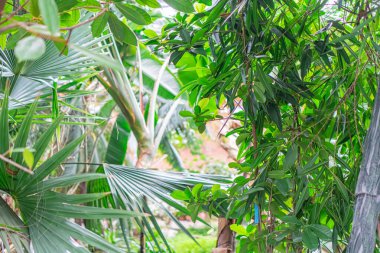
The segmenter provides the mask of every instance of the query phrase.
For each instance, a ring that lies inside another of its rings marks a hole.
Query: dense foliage
[[[190,58],[199,69],[193,75],[199,77],[182,89],[190,93],[190,102],[194,104],[194,114],[188,112],[181,115],[193,118],[201,132],[207,121],[223,118],[206,102],[215,100],[218,108],[228,106],[231,112],[225,120],[236,120],[241,122],[241,127],[232,130],[227,135],[237,135],[236,143],[239,147],[238,162],[229,165],[242,173],[227,191],[209,190],[201,193],[201,199],[194,196],[185,199],[190,201],[189,207],[197,210],[197,206],[205,206],[210,213],[238,220],[233,229],[241,239],[241,247],[250,252],[269,252],[274,248],[282,253],[291,249],[301,251],[303,247],[311,249],[324,248],[338,252],[344,249],[348,241],[351,229],[355,188],[363,150],[363,142],[370,123],[371,111],[378,86],[379,20],[377,3],[348,2],[336,4],[319,1],[220,1],[209,11],[194,15],[178,15],[175,22],[165,26],[161,44],[173,51],[172,59],[180,65],[183,58]],[[331,241],[332,245],[325,243]]]

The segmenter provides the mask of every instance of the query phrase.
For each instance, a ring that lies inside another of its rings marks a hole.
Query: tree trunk
[[[231,225],[235,223],[235,221],[231,219],[219,218],[218,221],[218,232],[217,243],[217,247],[213,249],[212,253],[233,253],[235,250],[235,239],[234,232],[230,229],[230,225]]]
[[[378,91],[376,96],[371,123],[365,142],[364,155],[362,162],[356,189],[356,200],[352,231],[347,253],[373,253],[374,251],[376,239],[376,231],[380,208],[380,136],[380,90],[378,86]]]

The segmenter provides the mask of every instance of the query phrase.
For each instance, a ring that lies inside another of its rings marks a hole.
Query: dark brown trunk
[[[146,241],[145,234],[142,232],[140,232],[140,239],[139,237],[140,243],[140,248],[139,252],[141,253],[145,253],[146,251]]]

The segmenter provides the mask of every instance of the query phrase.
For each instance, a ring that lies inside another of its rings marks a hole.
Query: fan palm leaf
[[[148,217],[135,217],[134,220],[139,226],[145,234],[155,242],[156,247],[160,248],[158,241],[158,237],[162,239],[170,252],[170,247],[153,213],[148,204],[148,202],[153,204],[166,215],[186,234],[193,239],[196,240],[191,234],[172,213],[167,206],[174,208],[185,214],[190,215],[186,207],[173,198],[169,195],[175,190],[182,190],[188,187],[192,187],[197,184],[202,184],[206,187],[210,187],[216,183],[228,183],[229,181],[225,178],[220,176],[170,172],[165,172],[156,170],[142,169],[119,165],[103,164],[105,174],[107,175],[107,181],[113,196],[113,200],[120,206],[127,210],[134,212],[143,212],[151,215]],[[159,237],[154,233],[157,232]]]
[[[8,49],[0,49],[0,75],[3,88],[7,79],[10,81],[10,109],[22,107],[34,101],[37,96],[41,96],[50,93],[53,86],[53,82],[57,81],[59,77],[63,76],[67,79],[74,79],[86,73],[94,72],[93,66],[95,62],[93,58],[88,55],[83,54],[83,50],[87,50],[95,55],[101,53],[104,47],[107,47],[107,44],[99,45],[103,42],[110,36],[106,35],[96,39],[92,37],[89,26],[82,26],[71,33],[69,40],[74,49],[71,46],[67,55],[63,55],[51,41],[46,41],[46,52],[38,59],[33,61],[21,62],[17,62],[14,52]]]
[[[57,189],[64,188],[78,183],[105,178],[105,174],[82,174],[52,177],[51,175],[82,141],[83,137],[74,140],[48,159],[41,163],[38,162],[49,145],[55,130],[62,118],[60,117],[39,137],[34,147],[38,149],[35,154],[36,162],[32,165],[33,173],[29,174],[23,171],[18,171],[4,162],[0,162],[0,170],[2,178],[0,185],[0,191],[12,196],[21,217],[0,198],[0,224],[4,224],[4,229],[0,229],[0,240],[5,244],[8,251],[10,251],[9,240],[17,252],[36,252],[40,253],[63,252],[91,252],[84,246],[88,244],[107,252],[122,252],[122,250],[109,243],[96,234],[78,225],[71,220],[75,218],[88,219],[121,218],[140,216],[139,214],[126,210],[86,206],[80,204],[94,201],[105,196],[105,193],[91,194],[80,194],[68,195],[57,192]],[[14,148],[25,147],[37,103],[34,103],[23,121],[15,140]],[[7,131],[8,119],[6,115],[8,111],[8,96],[5,95],[0,116],[6,123],[1,125],[0,133]],[[26,166],[23,159],[14,153],[10,157],[22,166]],[[1,135],[1,140],[5,140],[7,133]]]

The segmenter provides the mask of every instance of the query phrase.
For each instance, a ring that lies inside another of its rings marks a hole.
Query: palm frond
[[[181,230],[191,238],[196,240],[190,233],[165,205],[166,204],[189,216],[190,214],[186,207],[171,197],[170,193],[176,190],[182,190],[188,187],[192,187],[197,184],[202,184],[206,187],[210,187],[217,182],[222,184],[229,182],[226,178],[212,175],[205,175],[185,173],[165,172],[156,170],[144,169],[138,169],[126,166],[104,164],[104,171],[107,176],[107,180],[115,201],[120,206],[128,210],[135,212],[144,212],[150,214],[149,218],[145,217],[137,217],[133,219],[140,227],[145,234],[154,241],[157,247],[160,247],[155,232],[156,231],[170,252],[170,247],[148,204],[148,202],[153,204],[161,210],[163,214],[167,215]]]
[[[8,242],[9,241],[12,243],[17,253],[21,253],[25,250],[29,251],[29,241],[28,232],[25,226],[22,221],[7,204],[0,196],[0,239],[4,244],[8,252],[11,252],[10,246]]]
[[[11,84],[10,101],[10,109],[22,107],[32,102],[36,97],[45,95],[51,92],[52,82],[57,81],[60,76],[65,76],[66,79],[74,79],[84,74],[94,72],[92,66],[96,65],[92,58],[75,49],[70,48],[68,55],[62,55],[53,42],[47,40],[45,53],[38,59],[34,61],[30,61],[19,63],[16,59],[13,50],[3,49],[0,48],[0,72],[1,82],[5,83],[6,79],[9,79]],[[99,54],[108,45],[104,43],[101,45],[110,35],[106,35],[98,38],[93,38],[89,26],[83,26],[71,32],[70,39],[70,44],[87,50],[95,54]]]
[[[41,164],[33,163],[33,175],[17,170],[10,173],[6,165],[0,166],[2,180],[8,183],[0,183],[0,193],[5,192],[13,198],[21,217],[0,198],[0,223],[5,225],[0,227],[0,240],[10,253],[11,248],[8,242],[9,239],[17,252],[34,252],[43,253],[60,252],[65,253],[90,252],[86,246],[91,245],[106,252],[122,252],[122,250],[111,244],[98,235],[76,224],[73,220],[74,218],[89,219],[120,218],[128,218],[142,215],[129,210],[115,209],[110,208],[106,209],[88,206],[81,204],[93,201],[106,195],[106,193],[70,195],[56,192],[56,189],[65,188],[72,185],[93,180],[105,179],[106,175],[102,174],[80,174],[64,176],[52,176],[63,161],[67,159],[81,142],[84,138],[81,137],[72,141],[51,157]],[[16,136],[14,146],[22,148],[26,143],[36,104],[35,102],[23,121],[19,131]],[[58,118],[42,135],[37,141],[35,147],[39,149],[35,156],[38,161],[46,149],[51,138],[62,117]],[[2,117],[3,119],[8,106],[6,98],[2,105]],[[13,155],[12,157],[25,167],[25,161],[20,157]],[[7,127],[0,125],[0,131]],[[8,118],[4,118],[4,122],[8,123]],[[4,149],[8,151],[10,144]]]

